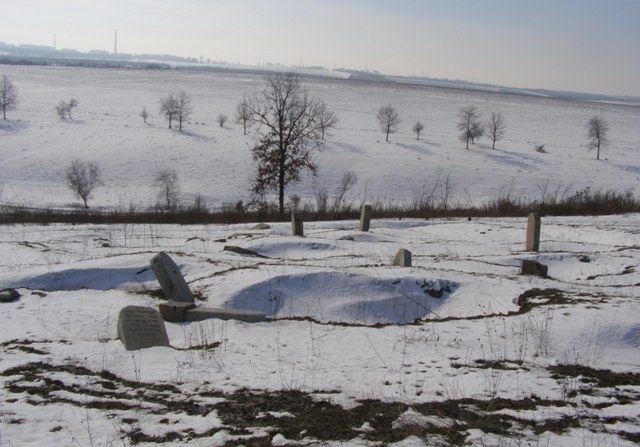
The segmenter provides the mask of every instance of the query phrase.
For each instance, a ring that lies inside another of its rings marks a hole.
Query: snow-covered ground
[[[575,190],[588,187],[638,191],[640,170],[640,107],[571,101],[450,89],[311,78],[305,82],[312,94],[326,101],[341,120],[323,151],[317,155],[320,176],[314,182],[332,189],[346,170],[355,171],[361,179],[350,199],[359,201],[367,190],[369,198],[409,200],[439,175],[451,174],[455,201],[477,204],[497,195],[501,188],[513,183],[515,194],[538,199],[540,186],[549,180],[552,189],[562,186]],[[175,167],[179,173],[183,200],[191,200],[195,194],[203,194],[211,207],[248,198],[251,172],[250,149],[255,135],[243,136],[240,126],[230,123],[223,129],[214,122],[220,113],[232,116],[237,103],[263,86],[258,75],[205,73],[178,71],[84,69],[80,68],[1,66],[0,74],[7,74],[17,86],[20,100],[19,109],[9,114],[9,122],[0,122],[0,176],[4,186],[0,201],[35,206],[62,206],[77,202],[62,181],[63,170],[74,157],[97,161],[103,170],[105,186],[97,190],[93,204],[103,206],[151,205],[157,200],[151,184],[154,173],[162,167]],[[456,125],[459,108],[469,105],[478,106],[485,119],[493,112],[503,113],[508,127],[505,139],[492,151],[485,139],[468,152],[458,140]],[[160,96],[183,89],[193,97],[195,111],[183,134],[169,130],[157,112]],[[601,162],[586,148],[585,123],[593,115],[601,115],[611,124],[611,145],[604,149]],[[387,104],[397,106],[403,120],[400,132],[387,144],[376,126],[377,108]],[[73,121],[60,121],[53,108],[60,100],[76,97],[80,102]],[[306,178],[288,191],[307,198],[312,196],[314,179]],[[417,119],[426,125],[423,141],[418,142],[410,130]],[[153,115],[146,126],[138,115],[144,105]],[[535,144],[545,144],[548,154],[534,152]]]
[[[544,218],[540,254],[524,253],[525,219],[434,220],[375,220],[369,234],[355,232],[356,222],[307,223],[305,238],[292,238],[288,224],[273,224],[271,229],[256,231],[249,225],[220,226],[98,225],[4,226],[0,235],[0,287],[16,287],[22,295],[18,302],[0,304],[0,446],[56,445],[235,445],[243,438],[246,445],[349,444],[358,445],[493,445],[614,446],[635,445],[640,435],[640,231],[639,215],[602,217]],[[158,306],[158,285],[147,265],[152,256],[163,249],[174,258],[204,305],[244,307],[266,311],[271,321],[253,324],[216,320],[187,324],[166,323],[172,347],[128,352],[116,338],[117,313],[126,305]],[[518,275],[523,259],[536,259],[549,266],[549,279]],[[392,267],[390,263],[399,247],[413,251],[413,268]],[[249,257],[222,250],[226,244],[242,246],[266,257]]]

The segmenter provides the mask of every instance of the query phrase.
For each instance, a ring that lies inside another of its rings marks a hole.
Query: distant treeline
[[[7,65],[40,66],[62,66],[92,68],[108,68],[139,69],[166,70],[171,69],[170,65],[165,63],[147,62],[120,61],[114,60],[79,59],[36,57],[0,56],[0,64]]]

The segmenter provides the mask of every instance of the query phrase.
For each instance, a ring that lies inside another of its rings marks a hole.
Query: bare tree
[[[278,194],[280,219],[284,219],[285,214],[284,205],[285,190],[288,185],[299,181],[302,173],[308,171],[315,175],[317,166],[312,156],[314,149],[320,149],[322,145],[319,111],[319,102],[309,96],[302,83],[300,76],[294,73],[270,74],[264,77],[265,88],[246,103],[251,115],[250,124],[259,126],[260,138],[258,144],[251,150],[256,166],[252,189],[255,194],[260,194],[270,189],[276,190]]]
[[[492,142],[492,149],[495,149],[496,142],[501,140],[504,136],[506,129],[504,119],[502,115],[498,113],[492,113],[491,118],[487,122],[485,126],[488,135]]]
[[[147,122],[148,117],[149,119],[149,113],[145,106],[144,106],[139,115],[143,120],[146,125]]]
[[[328,109],[327,104],[323,101],[319,101],[317,113],[319,121],[319,125],[321,134],[321,139],[324,141],[327,130],[336,126],[338,122],[338,120],[334,112]]]
[[[167,210],[175,209],[177,205],[178,185],[178,176],[175,169],[166,168],[158,171],[154,176],[153,182],[154,186],[158,192],[159,199],[165,202]]]
[[[590,149],[597,149],[597,159],[600,160],[600,151],[602,146],[606,146],[610,141],[608,137],[609,129],[609,125],[601,116],[593,116],[588,122],[586,126],[587,131],[588,145]]]
[[[460,110],[458,114],[459,120],[457,126],[461,133],[459,137],[461,141],[466,142],[466,149],[469,149],[469,143],[474,141],[480,136],[479,133],[482,129],[479,120],[480,114],[475,106],[470,106]]]
[[[7,120],[6,116],[6,112],[10,111],[15,109],[18,101],[17,93],[17,89],[8,76],[4,75],[0,78],[0,109],[2,109],[3,115],[3,119]]]
[[[474,122],[471,127],[471,134],[470,132],[471,143],[474,144],[476,143],[476,140],[483,136],[485,132],[484,125],[480,122]]]
[[[235,116],[234,116],[236,124],[241,124],[243,127],[243,134],[246,135],[247,133],[248,126],[250,122],[251,117],[251,113],[248,107],[246,98],[244,98],[243,101],[237,104],[236,109]]]
[[[177,97],[176,109],[177,113],[176,115],[178,120],[179,126],[179,131],[182,132],[183,124],[188,118],[192,113],[192,101],[189,95],[185,91],[181,91]]]
[[[89,208],[88,201],[94,189],[102,184],[99,166],[94,162],[85,162],[75,158],[65,171],[65,179],[68,187],[73,191],[75,195],[83,201],[85,208]]]
[[[424,125],[419,121],[417,121],[412,130],[417,136],[417,140],[420,140],[420,136],[422,132],[424,129]]]
[[[178,102],[174,94],[172,93],[165,97],[160,99],[160,113],[166,117],[168,121],[169,129],[172,129],[172,123],[178,112]]]
[[[219,114],[216,120],[220,127],[224,127],[224,126],[228,119],[228,116],[224,114]]]
[[[389,105],[380,108],[377,117],[379,125],[381,130],[386,136],[386,142],[389,142],[389,135],[398,131],[398,127],[401,122],[399,114],[393,106]]]

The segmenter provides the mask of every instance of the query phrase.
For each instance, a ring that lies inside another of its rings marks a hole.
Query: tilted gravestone
[[[369,205],[363,205],[362,209],[361,210],[361,214],[359,226],[359,230],[364,232],[368,232],[370,228],[370,223],[372,211],[372,207]]]
[[[537,276],[545,278],[548,276],[548,266],[533,260],[524,260],[522,263],[522,267],[521,274],[526,275]]]
[[[539,251],[540,240],[541,226],[541,221],[540,217],[538,213],[531,213],[528,217],[527,229],[526,246],[526,251]]]
[[[155,309],[147,307],[137,306],[127,306],[120,311],[118,319],[117,331],[118,337],[122,342],[128,351],[143,349],[158,346],[170,346],[169,341],[164,322],[160,313]]]
[[[303,223],[302,217],[298,214],[294,212],[293,211],[291,215],[292,217],[292,234],[295,236],[300,236],[300,237],[304,236]]]
[[[180,270],[171,257],[164,252],[162,252],[152,258],[150,263],[153,271],[161,287],[166,299],[172,301],[176,301],[190,303],[194,303],[194,297]]]
[[[412,267],[412,253],[408,250],[404,249],[400,249],[397,253],[394,259],[393,265],[397,266],[406,267]]]

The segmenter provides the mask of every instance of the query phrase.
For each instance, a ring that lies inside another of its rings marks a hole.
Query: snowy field
[[[451,174],[455,201],[475,205],[497,195],[501,188],[512,184],[516,195],[539,198],[539,186],[549,180],[551,188],[570,187],[573,191],[588,187],[638,191],[640,170],[640,107],[423,87],[354,82],[326,79],[305,81],[312,94],[326,101],[340,121],[324,150],[317,157],[320,169],[315,184],[332,189],[345,171],[352,170],[361,178],[350,199],[359,202],[366,189],[369,199],[410,200],[439,175]],[[99,206],[152,205],[157,200],[151,185],[154,172],[163,167],[177,168],[184,202],[201,193],[212,207],[249,197],[251,166],[250,149],[256,135],[243,136],[240,126],[229,122],[223,129],[214,122],[219,113],[231,116],[238,101],[263,87],[261,78],[257,75],[201,73],[176,71],[83,69],[79,68],[1,66],[0,73],[9,75],[19,90],[19,109],[9,114],[9,122],[0,122],[0,171],[4,188],[0,201],[35,206],[64,206],[77,202],[62,181],[63,170],[74,157],[99,162],[106,185],[97,190],[93,204]],[[503,113],[507,124],[506,138],[492,151],[486,138],[467,152],[457,138],[456,122],[459,108],[475,104],[485,119],[493,112]],[[169,130],[158,112],[160,97],[183,89],[193,97],[194,113],[183,134]],[[610,122],[612,142],[599,162],[585,144],[585,122],[594,115],[600,115]],[[378,108],[389,103],[397,107],[402,117],[401,131],[386,144],[375,122]],[[57,102],[73,97],[80,101],[73,121],[61,121],[53,110]],[[309,199],[312,195],[314,180],[308,178],[288,191]],[[423,141],[417,142],[410,130],[417,119],[426,125]],[[144,105],[153,115],[146,126],[138,115]],[[546,144],[547,155],[533,151],[536,144]]]
[[[375,220],[369,234],[355,232],[356,222],[307,223],[305,239],[290,237],[290,225],[278,224],[260,232],[249,225],[220,226],[100,225],[4,226],[0,237],[0,287],[15,287],[22,295],[18,302],[0,304],[0,446],[73,445],[82,446],[155,445],[345,445],[612,446],[636,445],[640,438],[640,216],[544,218],[540,254],[524,253],[525,219],[438,220]],[[86,113],[81,124],[56,122],[41,114],[43,130],[33,121],[9,137],[18,143],[30,135],[43,146],[30,145],[24,156],[45,164],[57,162],[55,151],[91,151],[112,168],[130,169],[135,157],[147,157],[151,148],[163,146],[162,158],[208,150],[211,163],[222,174],[231,161],[214,162],[233,152],[224,142],[241,142],[234,128],[219,138],[172,135],[156,126],[144,129],[133,119],[117,133],[107,133],[130,112],[115,99],[101,109],[98,101],[118,91],[96,89],[95,107],[118,116]],[[188,324],[166,323],[172,346],[128,352],[116,338],[117,313],[126,305],[158,306],[158,286],[147,264],[162,249],[176,260],[195,294],[206,304],[265,310],[270,321],[256,324],[214,320]],[[76,77],[64,79],[60,70],[30,70],[22,91],[35,103],[43,76],[54,76],[60,83],[58,94],[78,85]],[[34,185],[38,172],[51,200],[56,187],[40,166],[18,178],[20,159],[16,154],[7,162],[20,185]],[[549,266],[549,278],[519,276],[523,259],[536,259]],[[413,251],[413,268],[390,266],[399,247]],[[153,96],[142,81],[128,91],[131,106]],[[243,256],[222,250],[226,244],[253,250],[264,257]],[[588,115],[594,106],[571,105],[559,113],[567,120],[571,109]],[[575,147],[576,173],[592,162]],[[374,161],[359,153],[354,168],[370,169]],[[408,147],[375,145],[372,150],[414,151]],[[77,132],[88,137],[72,147],[63,147]],[[201,173],[195,159],[184,166],[186,172]],[[146,145],[119,148],[121,142],[146,141]],[[473,157],[490,158],[488,150],[475,150]],[[424,164],[434,148],[422,147]],[[219,178],[210,191],[229,186]],[[212,84],[208,100],[220,96]],[[354,117],[371,113],[369,109],[351,112]],[[343,153],[346,142],[329,150]],[[502,157],[525,159],[523,152]],[[90,128],[106,138],[89,137]],[[236,90],[242,79],[229,80]],[[438,148],[453,156],[454,149]]]

